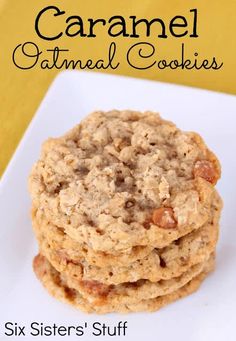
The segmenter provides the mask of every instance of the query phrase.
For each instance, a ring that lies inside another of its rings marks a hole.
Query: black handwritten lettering
[[[28,70],[33,68],[38,63],[39,57],[42,52],[41,52],[36,44],[32,42],[24,42],[26,43],[17,45],[13,52],[12,58],[14,65],[20,69],[24,70]],[[27,65],[27,66],[22,65],[19,60],[22,56],[26,57]],[[27,52],[27,48],[29,48],[33,49],[34,52],[32,53]]]
[[[80,59],[76,60],[69,60],[65,58],[65,54],[70,50],[57,47],[45,50],[49,53],[49,57],[40,60],[40,55],[43,53],[35,43],[31,42],[26,42],[28,43],[20,44],[14,49],[12,58],[15,66],[20,69],[24,70],[28,70],[34,68],[32,67],[40,66],[42,70],[49,69],[91,69],[89,70],[96,69],[110,69],[114,70],[118,68],[120,64],[119,62],[115,62],[116,52],[116,45],[113,41],[110,45],[108,51],[108,55],[106,59],[101,58],[95,61],[90,59],[84,61]],[[33,50],[30,54],[27,49],[31,48]],[[24,65],[27,64],[27,66]]]
[[[152,35],[157,39],[165,39],[170,36],[177,37],[183,37],[188,35],[188,32],[192,32],[190,37],[198,37],[197,30],[197,9],[192,9],[189,11],[191,15],[185,16],[181,15],[175,16],[168,22],[160,17],[155,17],[149,20],[145,18],[139,18],[135,15],[132,15],[127,18],[120,15],[114,15],[107,20],[103,18],[83,18],[78,14],[67,16],[64,22],[64,26],[61,31],[52,36],[42,31],[41,22],[45,16],[49,14],[54,17],[65,15],[66,12],[55,6],[47,6],[39,12],[35,20],[35,31],[40,38],[46,40],[56,40],[60,38],[64,35],[71,38],[76,36],[79,37],[93,38],[97,36],[95,28],[99,25],[102,29],[103,33],[107,33],[110,37],[118,37],[118,36],[135,38],[144,37],[148,37]],[[49,22],[51,26],[52,18],[50,16]]]
[[[181,47],[181,54],[180,59],[166,60],[167,59],[158,60],[156,55],[157,53],[155,46],[149,43],[142,42],[133,45],[129,49],[127,53],[127,61],[129,65],[133,68],[137,70],[144,70],[149,69],[155,67],[156,69],[163,70],[168,68],[172,70],[180,69],[185,70],[189,70],[193,69],[198,70],[203,69],[208,70],[210,69],[215,70],[219,70],[223,66],[223,62],[218,63],[215,57],[212,57],[212,60],[205,59],[201,60],[198,56],[198,53],[195,53],[193,59],[186,59],[185,54],[185,46],[182,42]],[[146,51],[146,53],[143,52]]]
[[[56,17],[65,14],[65,11],[60,11],[60,9],[58,7],[54,6],[49,6],[40,11],[36,18],[35,23],[35,30],[39,37],[46,40],[55,40],[59,38],[64,34],[61,31],[60,33],[53,37],[49,37],[47,36],[42,34],[39,28],[39,23],[41,18],[43,14],[50,10],[55,10],[54,17]]]

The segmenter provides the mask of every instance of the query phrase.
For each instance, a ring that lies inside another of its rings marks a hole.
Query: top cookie
[[[34,166],[28,182],[34,206],[42,211],[48,221],[64,229],[70,237],[98,251],[112,252],[126,250],[137,245],[149,245],[153,247],[163,247],[182,236],[202,226],[207,221],[210,214],[214,187],[220,175],[220,165],[213,153],[209,151],[199,135],[180,131],[173,123],[164,120],[156,113],[149,112],[119,111],[114,110],[107,112],[96,112],[91,114],[72,130],[61,138],[49,139],[44,143],[39,161]]]

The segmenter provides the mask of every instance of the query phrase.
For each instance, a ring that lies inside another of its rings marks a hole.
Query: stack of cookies
[[[39,247],[39,254],[35,257],[33,265],[36,275],[50,293],[57,298],[88,312],[105,313],[109,312],[152,311],[195,291],[214,266],[215,249],[218,237],[219,219],[222,203],[214,186],[220,176],[220,165],[214,154],[210,152],[198,134],[182,132],[173,123],[163,120],[158,114],[150,112],[120,111],[113,110],[109,112],[96,112],[91,114],[72,130],[62,137],[48,140],[43,145],[40,158],[34,166],[29,179],[29,186],[32,199],[32,221]]]

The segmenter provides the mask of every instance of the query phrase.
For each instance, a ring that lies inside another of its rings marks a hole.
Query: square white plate
[[[202,90],[150,81],[92,73],[73,71],[71,72],[62,72],[53,83],[24,136],[0,183],[0,267],[1,271],[0,290],[0,339],[20,339],[16,337],[8,338],[4,335],[4,324],[10,321],[26,326],[27,336],[23,340],[33,340],[30,336],[30,323],[34,321],[45,324],[72,325],[88,323],[85,335],[80,339],[89,340],[97,339],[92,333],[92,323],[97,321],[113,327],[120,321],[128,321],[127,337],[112,337],[113,340],[156,340],[227,341],[236,340],[235,322],[236,310],[236,206],[236,156],[236,97]],[[96,109],[113,109],[111,108],[147,110],[159,111],[163,117],[174,121],[183,130],[195,130],[203,136],[209,146],[218,156],[222,163],[223,175],[218,187],[225,203],[221,224],[221,234],[218,246],[217,270],[207,278],[197,293],[170,305],[155,313],[142,313],[125,315],[113,314],[101,316],[85,314],[59,302],[47,294],[32,272],[31,264],[37,248],[29,217],[30,201],[27,189],[27,177],[34,161],[38,158],[41,144],[47,137],[61,135],[76,124],[88,113]],[[58,339],[59,337],[37,337],[41,340]],[[77,336],[63,337],[63,339],[78,340]],[[111,340],[110,336],[105,337],[99,336],[105,340]]]

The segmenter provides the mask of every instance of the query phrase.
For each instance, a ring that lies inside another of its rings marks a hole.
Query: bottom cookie
[[[39,255],[34,258],[33,267],[38,278],[51,295],[62,301],[70,304],[77,308],[86,312],[93,313],[91,312],[102,314],[102,313],[119,312],[125,313],[127,312],[150,311],[155,311],[170,303],[175,301],[192,293],[198,289],[201,283],[209,272],[213,270],[214,266],[214,256],[211,256],[209,260],[204,267],[202,272],[182,287],[175,291],[169,294],[150,299],[142,300],[140,302],[133,304],[128,303],[101,305],[95,305],[91,303],[81,295],[79,291],[68,287],[61,277],[59,272],[54,269],[44,256]]]

